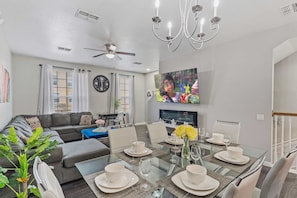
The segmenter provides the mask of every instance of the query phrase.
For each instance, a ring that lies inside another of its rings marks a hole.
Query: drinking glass
[[[139,164],[139,168],[140,174],[144,176],[145,179],[149,174],[152,168],[151,161],[151,159],[149,158],[141,158]],[[150,185],[146,182],[142,184],[141,183],[140,189],[144,191],[148,191],[150,189]]]
[[[200,140],[198,141],[203,142],[204,142],[204,139],[206,135],[206,131],[205,128],[199,128],[198,131],[198,135],[200,136]]]
[[[195,165],[196,163],[196,161],[201,158],[201,151],[199,145],[195,144],[194,143],[191,147],[191,151],[190,152],[191,156],[194,161]]]
[[[231,141],[230,136],[224,136],[224,143],[227,151],[227,147],[231,144]]]
[[[175,134],[171,134],[171,139],[174,143],[174,147],[171,148],[171,151],[174,151],[174,155],[171,156],[170,162],[172,163],[176,163],[177,159],[176,161],[176,152],[178,148],[177,149],[178,138]]]

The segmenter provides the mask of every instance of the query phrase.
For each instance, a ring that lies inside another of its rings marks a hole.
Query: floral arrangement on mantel
[[[101,119],[98,119],[94,122],[99,126],[103,126],[105,123],[105,121]]]
[[[177,126],[177,127],[174,132],[178,137],[183,139],[184,140],[184,144],[182,148],[182,154],[181,152],[182,158],[189,160],[190,158],[190,151],[189,140],[195,140],[198,134],[197,130],[192,126],[187,124],[183,124],[185,125],[181,125]]]

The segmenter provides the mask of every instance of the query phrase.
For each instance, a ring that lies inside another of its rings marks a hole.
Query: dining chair
[[[290,169],[297,155],[297,147],[296,147],[278,160],[277,161],[269,171],[264,179],[264,180],[262,184],[261,189],[257,188],[256,187],[253,194],[253,198],[269,198],[271,197],[276,198],[280,197],[280,192],[281,194],[282,187]]]
[[[168,133],[165,125],[164,122],[153,122],[155,123],[147,124],[147,126],[149,137],[151,144],[163,142],[167,139],[168,139]]]
[[[240,124],[239,122],[227,121],[220,120],[216,120],[213,129],[213,133],[220,133],[225,135],[223,136],[229,136],[231,141],[231,143],[235,143],[238,144],[239,142],[240,128]]]
[[[249,170],[241,175],[227,186],[223,193],[222,198],[251,198],[253,193],[254,189],[255,188],[263,166],[265,160],[265,156],[256,161]]]
[[[34,161],[33,168],[33,174],[35,179],[42,198],[63,198],[65,197],[62,189],[56,177],[51,169],[45,162],[41,161],[39,157],[37,156]]]
[[[124,149],[130,147],[134,141],[137,141],[137,137],[136,130],[134,126],[129,126],[131,127],[118,128],[110,129],[108,132],[111,153],[116,153],[124,151]]]

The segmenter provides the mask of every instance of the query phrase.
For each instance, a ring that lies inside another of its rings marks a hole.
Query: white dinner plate
[[[175,141],[170,138],[169,138],[165,140],[166,143],[174,145],[183,145],[184,143],[183,139],[178,138],[176,141]]]
[[[216,190],[219,186],[219,182],[217,182],[215,187],[210,190],[194,190],[184,185],[182,181],[181,175],[182,175],[184,171],[183,171],[179,173],[178,173],[171,178],[172,182],[178,187],[185,191],[190,193],[191,194],[198,196],[205,196],[210,194]]]
[[[223,141],[221,142],[215,141],[214,138],[209,138],[205,140],[207,141],[207,142],[218,145],[225,145]]]
[[[112,183],[107,180],[106,175],[107,174],[103,173],[97,176],[98,177],[98,181],[99,185],[100,185],[106,188],[121,188],[125,186],[130,182],[130,178],[126,176],[126,174],[121,178],[123,179],[118,179],[116,182]]]
[[[152,153],[152,150],[151,150],[147,148],[145,148],[143,152],[139,153],[135,153],[132,148],[126,148],[128,149],[124,149],[124,152],[128,155],[134,157],[142,157],[148,155]]]
[[[190,181],[187,176],[187,172],[186,171],[182,171],[180,175],[182,182],[185,186],[194,190],[204,191],[205,190],[210,190],[214,188],[219,185],[219,182],[213,178],[207,175],[206,176],[205,181],[199,184],[195,184]]]
[[[239,159],[236,159],[230,158],[227,151],[221,151],[217,153],[213,156],[216,158],[222,161],[223,161],[234,164],[243,165],[248,163],[250,159],[248,156],[246,156],[242,155]]]
[[[130,178],[130,180],[124,187],[118,188],[107,188],[102,186],[101,184],[103,183],[102,178],[104,177],[100,177],[100,175],[95,178],[95,183],[96,185],[102,192],[107,193],[114,193],[122,191],[134,185],[139,181],[139,177],[135,174],[129,170],[127,169],[125,169],[125,177]]]

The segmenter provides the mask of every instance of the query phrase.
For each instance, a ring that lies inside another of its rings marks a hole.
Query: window
[[[54,112],[70,112],[72,109],[72,89],[73,71],[68,69],[54,68],[53,69],[52,81],[53,79],[53,85],[54,105]]]
[[[119,89],[120,105],[120,109],[124,112],[129,112],[129,81],[129,76],[123,75],[119,75]]]

